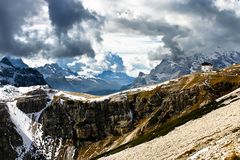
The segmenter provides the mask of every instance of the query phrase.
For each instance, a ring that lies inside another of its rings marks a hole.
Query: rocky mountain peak
[[[1,61],[2,63],[18,68],[28,68],[29,66],[23,62],[24,61],[20,58],[11,56],[5,56],[7,57],[3,57]]]
[[[43,74],[45,78],[50,77],[60,77],[71,76],[75,76],[79,75],[77,73],[72,71],[68,68],[64,68],[60,67],[57,63],[53,63],[49,64],[45,64],[44,66],[36,68],[39,72]]]
[[[4,64],[9,66],[14,67],[12,63],[11,63],[7,57],[3,57],[1,61],[0,62]]]
[[[42,85],[46,84],[45,80],[43,79],[43,75],[36,70],[32,68],[30,68],[20,59],[9,57],[4,57],[0,62],[0,84],[3,85],[10,84],[16,86],[27,86],[38,85]]]
[[[145,74],[146,73],[140,72],[139,71],[138,77],[143,77]]]
[[[180,76],[188,74],[195,72],[199,72],[200,70],[201,63],[205,61],[209,62],[213,65],[215,69],[220,69],[231,65],[235,63],[240,63],[240,52],[234,51],[217,51],[207,55],[201,54],[202,53],[189,56],[185,56],[185,57],[182,56],[176,59],[174,59],[170,56],[166,56],[160,63],[160,64],[150,71],[150,74],[146,74],[143,79],[142,74],[138,74],[140,75],[135,79],[133,83],[126,88],[132,88],[139,87],[145,85],[149,85],[154,84],[168,80],[180,77]]]

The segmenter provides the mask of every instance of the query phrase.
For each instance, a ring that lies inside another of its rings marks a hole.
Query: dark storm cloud
[[[56,27],[56,31],[58,34],[62,33],[66,33],[68,30],[72,28],[74,24],[78,23],[84,20],[97,20],[95,16],[86,9],[85,9],[80,1],[70,0],[46,0],[48,3],[49,12],[49,16],[53,25]]]
[[[135,31],[139,32],[142,34],[152,36],[157,36],[161,35],[163,36],[162,40],[164,43],[164,47],[169,48],[172,54],[173,58],[176,58],[184,54],[183,50],[181,49],[177,41],[177,38],[179,38],[185,37],[189,34],[190,30],[184,27],[175,25],[171,25],[162,20],[163,21],[147,21],[144,19],[126,20],[128,19],[118,19],[118,24],[122,27],[134,30]]]
[[[197,38],[202,39],[202,44],[207,48],[208,52],[213,52],[215,48],[219,46],[224,47],[228,50],[238,50],[240,41],[240,34],[238,34],[240,26],[240,17],[236,15],[236,13],[232,10],[219,10],[215,4],[213,0],[190,0],[185,3],[180,3],[175,5],[171,5],[169,9],[182,15],[186,15],[194,19],[200,17],[201,19],[196,20],[192,25],[196,28],[194,28],[198,34],[194,36]],[[194,48],[194,46],[198,46],[198,44],[194,37],[190,35],[188,42],[192,41],[192,46],[188,46],[191,48]],[[197,30],[200,28],[205,28],[205,30]],[[188,47],[186,47],[185,50],[188,50]]]
[[[219,46],[227,50],[240,50],[239,42],[240,44],[240,34],[238,34],[240,26],[240,17],[235,14],[234,10],[221,10],[215,5],[214,0],[184,0],[182,1],[170,1],[166,6],[162,7],[162,4],[157,1],[146,1],[145,5],[148,5],[151,9],[155,9],[157,14],[157,11],[163,10],[171,14],[173,13],[181,15],[185,15],[190,20],[191,24],[187,28],[180,26],[172,26],[167,24],[163,25],[159,22],[148,21],[149,18],[137,20],[139,22],[123,22],[123,24],[133,29],[142,31],[144,34],[152,36],[155,34],[161,34],[164,36],[162,40],[164,41],[165,47],[170,49],[173,54],[173,59],[177,55],[181,55],[182,53],[189,54],[193,54],[198,52],[202,52],[206,54],[211,54]],[[157,49],[149,54],[149,60],[156,60],[161,59],[167,55],[161,52],[161,49]]]
[[[40,49],[43,45],[42,43],[36,40],[32,41],[30,42],[32,43],[25,43],[17,39],[16,40],[16,35],[20,33],[21,33],[21,27],[24,23],[25,18],[26,18],[35,14],[38,7],[37,5],[37,1],[27,0],[1,0],[0,3],[0,53],[6,54],[13,54],[19,56],[26,56],[30,54],[33,54],[35,51]]]
[[[56,55],[58,56],[67,57],[71,57],[78,56],[84,54],[86,54],[93,57],[95,53],[90,42],[87,38],[83,36],[85,34],[85,30],[83,28],[79,27],[78,28],[79,35],[74,37],[74,39],[69,37],[67,34],[70,29],[72,29],[75,24],[79,24],[83,21],[90,21],[94,25],[100,25],[99,19],[95,13],[91,13],[86,9],[85,9],[80,1],[72,0],[46,0],[48,3],[49,12],[49,16],[53,26],[55,27],[55,31],[60,43],[63,45],[61,51],[61,49],[57,49],[57,51]],[[100,32],[96,32],[95,35],[95,39],[98,41],[102,41],[101,37]]]
[[[57,49],[53,51],[53,55],[56,57],[74,57],[79,55],[86,54],[91,57],[94,57],[94,50],[93,50],[90,42],[85,40],[77,39],[72,39],[66,36],[60,40],[63,41],[63,44],[58,47],[57,48]]]
[[[95,54],[90,41],[85,34],[93,28],[90,28],[86,31],[81,25],[81,22],[87,22],[92,27],[100,29],[104,19],[95,13],[91,13],[86,9],[85,9],[80,1],[70,0],[48,0],[44,1],[36,0],[0,0],[0,54],[11,54],[17,56],[23,56],[25,57],[34,56],[40,53],[47,57],[72,57],[84,54],[93,57]],[[34,23],[30,24],[27,20],[32,18],[34,16],[41,18],[41,7],[44,5],[48,5],[49,9],[49,18],[55,30],[55,34],[44,30],[45,34],[40,28],[28,30],[26,27],[31,27]],[[95,38],[97,42],[102,42],[101,31],[93,30],[93,39]],[[54,39],[57,37],[59,41],[50,45],[46,39]],[[75,24],[76,26],[74,31],[74,35],[69,36],[68,32],[72,29]],[[25,27],[25,31],[21,30]]]
[[[235,40],[240,41],[240,39],[239,34],[233,34],[240,29],[240,17],[237,16],[233,10],[222,10],[220,11],[215,5],[213,0],[202,0],[198,1],[194,0],[190,0],[189,2],[185,4],[181,4],[173,6],[172,5],[172,9],[183,14],[188,14],[197,16],[201,16],[204,19],[208,19],[210,22],[215,23],[216,28],[222,28],[224,32],[221,34],[224,38],[225,37],[227,33],[230,36]],[[209,24],[204,24],[207,25]]]

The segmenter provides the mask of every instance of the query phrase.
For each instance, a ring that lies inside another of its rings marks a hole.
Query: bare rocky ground
[[[198,119],[190,121],[182,126],[176,128],[165,136],[160,137],[153,140],[125,150],[110,156],[101,158],[104,160],[145,160],[149,159],[153,160],[166,159],[187,159],[191,160],[198,159],[232,159],[240,156],[240,89],[239,89],[224,97],[224,98],[231,95],[236,97],[230,101],[229,100],[222,102],[225,106],[209,113]]]

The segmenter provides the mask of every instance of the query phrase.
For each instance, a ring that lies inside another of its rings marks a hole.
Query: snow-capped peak
[[[78,74],[72,71],[68,68],[64,68],[60,67],[57,63],[53,63],[51,64],[47,64],[42,67],[38,67],[37,70],[43,74],[45,78],[50,77],[60,77],[73,76],[77,76]]]
[[[216,69],[218,69],[226,67],[231,65],[235,63],[240,63],[240,52],[234,51],[223,51],[219,50],[221,51],[216,51],[211,54],[203,55],[205,54],[200,53],[190,56],[180,57],[182,58],[176,59],[176,60],[170,57],[165,57],[161,62],[161,63],[151,70],[150,74],[144,74],[146,75],[140,74],[135,80],[128,88],[133,88],[145,85],[155,84],[161,82],[175,78],[191,73],[200,71],[200,64],[204,62],[209,62],[214,65],[212,66]]]

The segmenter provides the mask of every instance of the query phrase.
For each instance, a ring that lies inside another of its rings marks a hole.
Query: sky
[[[34,67],[58,61],[63,61],[68,62],[68,65],[81,64],[89,72],[100,72],[103,70],[111,68],[116,71],[118,67],[107,59],[109,52],[118,54],[122,59],[125,71],[132,76],[137,76],[140,71],[147,73],[155,66],[167,55],[174,57],[186,55],[192,55],[197,53],[210,54],[219,47],[225,50],[240,50],[240,2],[236,0],[130,0],[52,0],[0,0],[0,56],[10,55],[21,57],[29,65]]]

